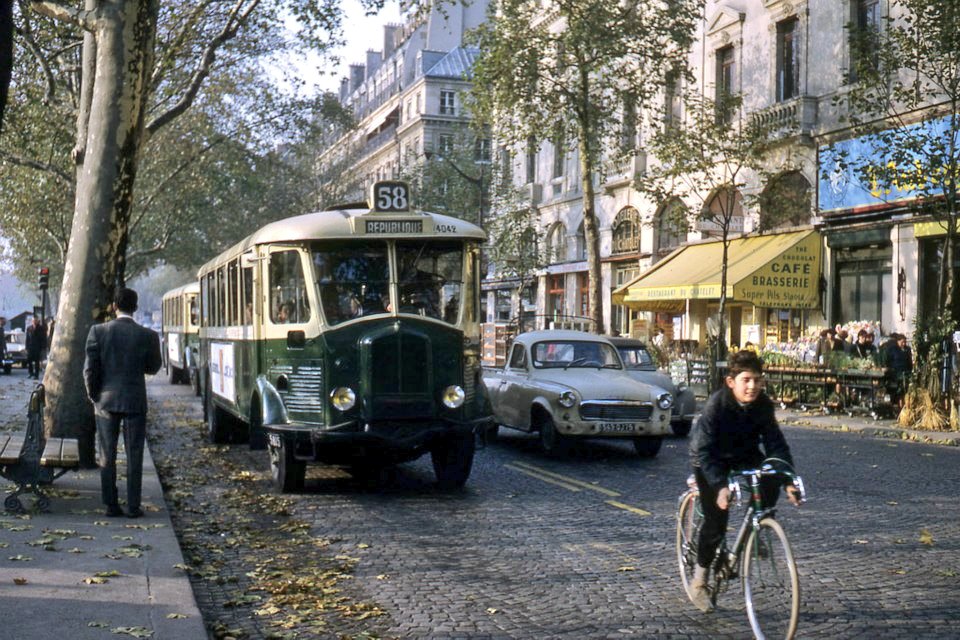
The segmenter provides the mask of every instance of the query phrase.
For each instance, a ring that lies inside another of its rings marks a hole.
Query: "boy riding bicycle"
[[[774,405],[763,390],[762,362],[755,352],[743,350],[730,355],[725,384],[708,399],[691,435],[690,449],[694,474],[700,494],[704,516],[697,547],[697,564],[692,582],[693,602],[701,611],[708,612],[713,609],[707,585],[707,574],[718,547],[724,538],[728,521],[730,497],[728,474],[735,469],[759,465],[765,458],[776,457],[792,465],[790,450],[776,420]],[[769,508],[776,504],[780,481],[771,475],[760,479],[764,505]],[[792,504],[800,505],[800,493],[791,483],[784,487]]]

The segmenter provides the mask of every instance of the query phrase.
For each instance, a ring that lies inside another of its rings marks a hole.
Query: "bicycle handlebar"
[[[790,467],[789,463],[779,458],[768,458],[763,461],[758,469],[743,469],[734,471],[729,474],[729,487],[736,495],[736,502],[740,503],[740,486],[739,479],[759,478],[763,476],[781,476],[787,479],[789,483],[799,491],[799,503],[806,502],[806,493],[802,479],[793,469],[777,468],[771,462],[775,461],[785,466]]]

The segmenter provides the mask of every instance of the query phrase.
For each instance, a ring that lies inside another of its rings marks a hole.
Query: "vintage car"
[[[629,375],[638,381],[665,389],[673,394],[674,400],[671,416],[671,424],[674,435],[684,437],[689,434],[696,411],[696,397],[684,382],[675,385],[669,375],[659,372],[652,356],[643,342],[632,338],[614,337],[609,339],[618,350]]]
[[[639,456],[652,457],[658,453],[664,436],[670,434],[670,412],[673,402],[672,394],[661,387],[638,382],[629,376],[617,351],[607,338],[579,331],[537,331],[521,334],[514,340],[504,368],[485,368],[483,380],[489,395],[497,424],[524,431],[539,433],[541,446],[548,453],[560,452],[575,438],[630,438]]]
[[[5,331],[5,352],[3,356],[2,364],[4,373],[10,374],[13,365],[16,364],[22,367],[26,367],[27,358],[26,345],[26,334],[20,329]]]

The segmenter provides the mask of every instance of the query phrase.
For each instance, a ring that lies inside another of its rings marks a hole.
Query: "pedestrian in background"
[[[47,344],[47,338],[46,327],[41,321],[40,317],[35,315],[32,320],[31,326],[27,328],[26,335],[26,346],[28,370],[28,375],[32,378],[39,380],[39,376],[41,371],[41,364]]]
[[[142,517],[141,496],[143,457],[146,428],[147,399],[144,375],[157,373],[162,365],[159,337],[156,332],[136,323],[131,315],[137,310],[138,297],[134,289],[120,288],[116,295],[116,320],[91,327],[86,343],[86,359],[84,369],[84,378],[88,396],[95,406],[99,459],[101,471],[101,494],[108,518],[121,516],[116,483],[116,461],[120,430],[122,425],[127,461],[127,516],[133,518]]]
[[[0,357],[6,354],[6,345],[5,330],[6,318],[1,316],[0,317]]]

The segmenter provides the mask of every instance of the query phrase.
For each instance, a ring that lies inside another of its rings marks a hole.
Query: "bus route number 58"
[[[383,181],[375,183],[371,188],[372,192],[373,207],[376,212],[406,212],[410,210],[409,191],[409,187],[405,182],[397,181]]]

